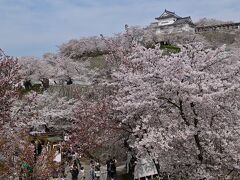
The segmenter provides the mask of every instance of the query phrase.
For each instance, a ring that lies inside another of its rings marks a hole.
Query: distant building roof
[[[174,13],[176,12],[172,12],[165,9],[165,10],[162,14],[161,16],[154,18],[157,20],[169,18],[173,17],[178,18],[182,18]]]
[[[165,10],[160,17],[155,18],[156,20],[160,20],[173,17],[176,18],[176,21],[171,24],[161,25],[161,27],[170,26],[172,26],[184,24],[188,24],[192,26],[195,26],[193,22],[192,21],[190,16],[186,17],[181,17],[175,14],[175,12],[170,12],[172,11]],[[158,23],[156,22],[151,24],[153,25],[151,26],[155,25],[156,27],[156,24],[154,23]]]
[[[188,17],[179,18],[172,24],[174,25],[181,24],[185,24],[187,23],[193,25],[195,24],[193,23],[190,16]]]

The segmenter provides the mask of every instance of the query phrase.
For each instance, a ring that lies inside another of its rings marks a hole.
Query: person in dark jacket
[[[107,169],[107,180],[109,180],[111,177],[111,168],[110,163],[112,160],[110,156],[108,156],[108,160],[106,161]]]
[[[114,180],[116,179],[116,162],[115,158],[113,159],[111,158],[106,162],[107,166],[107,179]]]
[[[72,176],[72,180],[78,180],[78,176],[79,172],[78,167],[75,165],[73,165],[73,167],[70,171],[70,172]]]
[[[112,180],[115,180],[116,178],[116,163],[115,159],[112,159],[111,163],[110,161],[110,176]]]

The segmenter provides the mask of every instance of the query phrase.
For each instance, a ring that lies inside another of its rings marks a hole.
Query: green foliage
[[[31,89],[32,90],[38,93],[43,93],[43,89],[41,84],[34,84]]]
[[[30,89],[26,89],[22,87],[17,90],[19,91],[17,91],[20,96],[24,96],[25,95],[31,91],[34,91],[40,94],[42,94],[44,90],[41,84],[34,84]]]
[[[33,168],[26,162],[25,161],[22,165],[22,169],[26,169],[29,173],[33,173]]]
[[[161,44],[160,49],[165,49],[169,51],[170,52],[174,53],[178,53],[182,50],[180,48],[172,45],[167,44],[169,45],[162,45]]]

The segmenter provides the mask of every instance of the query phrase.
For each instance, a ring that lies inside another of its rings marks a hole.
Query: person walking
[[[110,158],[107,162],[107,180],[115,180],[116,178],[116,159],[114,158],[115,159]]]
[[[75,165],[73,165],[72,170],[71,168],[70,172],[72,176],[72,180],[78,180],[78,176],[79,172],[78,167]]]
[[[65,164],[62,162],[60,165],[59,169],[60,177],[61,179],[65,179],[66,178],[65,169]]]
[[[90,172],[89,170],[90,176],[90,180],[95,180],[95,163],[92,159],[90,162]]]
[[[75,153],[74,158],[74,165],[75,163],[78,167],[78,169],[81,169],[81,165],[82,167],[80,159],[81,155],[80,157],[78,153]]]
[[[116,163],[115,159],[112,159],[111,163],[110,161],[110,176],[111,180],[115,180],[116,178]]]
[[[81,166],[80,171],[80,180],[85,180],[85,171],[83,166]]]
[[[100,169],[101,167],[99,162],[97,161],[95,165],[95,176],[96,180],[100,180],[101,173]]]
[[[112,160],[110,156],[108,156],[108,160],[106,161],[107,169],[107,180],[110,180],[111,178],[111,170],[110,163]]]

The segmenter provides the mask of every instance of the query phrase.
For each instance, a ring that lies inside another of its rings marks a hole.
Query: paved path
[[[90,173],[90,168],[89,164],[85,163],[87,162],[82,162],[82,166],[84,167],[84,172],[85,180],[90,180],[90,176],[88,175],[90,175],[89,171]],[[100,180],[106,180],[107,176],[107,167],[105,166],[101,166],[101,173]],[[118,166],[117,169],[117,174],[122,174],[125,170],[125,165],[120,165],[122,166]],[[70,170],[68,166],[66,169],[66,171],[68,175],[67,176],[67,180],[71,180],[71,175],[69,171]],[[80,180],[84,179],[82,177],[84,176],[80,173],[79,172],[79,176],[78,179]]]
[[[84,169],[84,174],[81,173],[81,170],[79,173],[78,180],[83,180],[84,178],[82,177],[85,177],[85,180],[90,180],[90,161],[88,160],[84,160],[80,162],[82,163],[81,164]],[[99,180],[106,180],[107,178],[107,169],[106,165],[102,165],[100,171],[101,171],[101,175]],[[122,166],[117,166],[117,169],[116,167],[118,177],[117,178],[123,174],[127,173],[126,172],[126,168],[125,165],[120,165]],[[67,174],[66,180],[71,180],[71,177],[70,168],[68,165],[65,169],[65,174]],[[61,178],[52,178],[49,180],[58,180]]]

